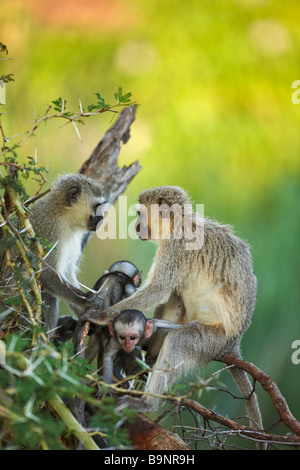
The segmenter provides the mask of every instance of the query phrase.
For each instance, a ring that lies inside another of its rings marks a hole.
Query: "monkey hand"
[[[100,309],[103,303],[103,299],[102,299],[101,295],[95,293],[90,291],[86,293],[86,298],[89,304],[89,308],[96,308]]]

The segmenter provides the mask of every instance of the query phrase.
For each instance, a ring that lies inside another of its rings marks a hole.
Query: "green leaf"
[[[0,51],[2,52],[6,52],[4,53],[8,54],[7,46],[0,42]]]
[[[123,95],[123,91],[121,87],[120,86],[115,94],[114,92],[114,96],[118,103],[118,104],[122,103],[125,104],[130,102],[130,99],[132,95],[131,92],[127,93]]]
[[[61,113],[64,107],[65,110],[66,108],[66,100],[63,100],[60,96],[57,100],[53,100],[52,103],[54,106],[54,110]]]
[[[7,83],[13,81],[14,81],[14,74],[10,73],[11,74],[8,74],[0,76],[0,82]]]

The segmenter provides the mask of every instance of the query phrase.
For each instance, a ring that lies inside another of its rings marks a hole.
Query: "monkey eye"
[[[120,335],[119,338],[122,342],[123,341],[125,340],[125,336],[124,335]]]
[[[130,339],[132,341],[134,341],[136,338],[136,336],[131,336]]]

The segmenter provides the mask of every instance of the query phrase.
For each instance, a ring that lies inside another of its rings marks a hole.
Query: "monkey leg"
[[[257,397],[253,389],[253,387],[248,377],[247,373],[243,370],[234,367],[229,369],[239,389],[246,399],[246,406],[248,414],[249,420],[249,426],[255,429],[259,430],[263,430],[263,426],[262,419],[258,402]],[[264,442],[258,442],[256,447],[260,450],[266,450],[268,445]],[[231,354],[240,359],[242,359],[242,357],[238,351],[234,350]]]
[[[91,337],[89,341],[88,345],[86,349],[86,353],[85,356],[89,363],[91,363],[98,353],[99,353],[101,344],[99,338],[97,337],[97,333],[94,333]]]
[[[184,373],[188,373],[192,369],[198,369],[208,362],[223,354],[227,349],[227,340],[224,333],[215,328],[201,325],[196,326],[194,325],[185,325],[179,329],[170,331],[167,335],[163,343],[153,370],[149,384],[145,390],[145,394],[141,399],[137,399],[130,397],[125,397],[121,400],[129,406],[142,412],[149,412],[158,409],[159,397],[165,394],[173,383]]]

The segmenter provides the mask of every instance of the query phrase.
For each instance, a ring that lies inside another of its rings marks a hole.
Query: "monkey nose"
[[[125,348],[127,352],[131,352],[134,348],[134,347],[129,340],[128,343],[126,340],[125,344]]]

